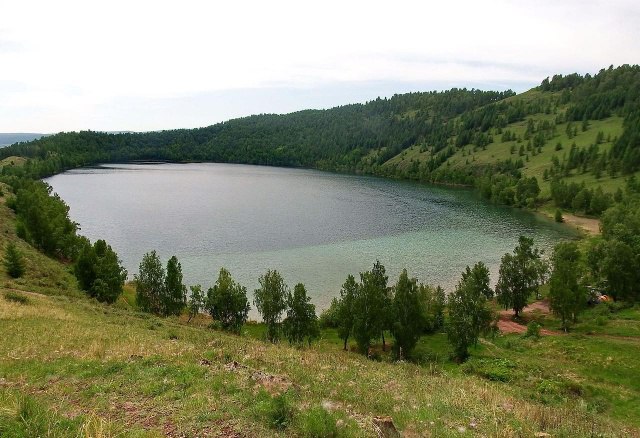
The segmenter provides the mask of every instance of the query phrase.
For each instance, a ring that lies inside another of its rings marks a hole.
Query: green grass
[[[283,428],[277,424],[286,410],[286,431],[292,435],[317,436],[317,430],[337,430],[343,436],[366,436],[371,434],[371,418],[376,415],[391,415],[399,429],[407,431],[429,429],[439,436],[455,435],[458,427],[474,423],[478,433],[501,436],[528,435],[544,430],[554,435],[585,436],[593,431],[639,433],[640,416],[634,408],[640,400],[640,365],[635,359],[640,352],[639,338],[623,339],[577,333],[568,336],[544,337],[536,341],[513,334],[483,341],[472,351],[472,359],[463,367],[450,362],[446,335],[423,336],[415,352],[420,364],[368,360],[356,353],[341,351],[342,344],[333,331],[324,331],[322,339],[310,349],[296,349],[284,344],[273,345],[260,341],[262,325],[248,325],[241,337],[207,329],[204,316],[187,325],[182,317],[162,319],[77,298],[32,295],[28,306],[0,298],[0,377],[5,395],[0,401],[0,410],[15,412],[15,400],[28,396],[46,412],[55,429],[55,418],[76,419],[74,431],[90,420],[126,436],[164,435],[169,429],[177,434],[202,434],[252,430],[256,436],[277,435]],[[640,326],[640,309],[626,309],[611,317],[609,324],[617,324],[618,319]],[[236,369],[225,367],[233,360],[242,365]]]

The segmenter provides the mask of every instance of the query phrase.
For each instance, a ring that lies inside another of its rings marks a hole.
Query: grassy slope
[[[545,169],[551,169],[551,158],[555,155],[562,161],[563,155],[568,153],[572,143],[575,142],[578,149],[594,144],[598,132],[602,131],[606,140],[609,135],[611,141],[599,145],[601,152],[607,151],[612,147],[614,139],[620,136],[622,132],[622,118],[615,116],[604,120],[590,120],[588,131],[582,132],[580,122],[573,122],[573,126],[577,126],[577,136],[571,139],[566,136],[566,122],[556,126],[557,130],[556,136],[545,143],[541,153],[535,156],[528,152],[529,158],[522,170],[525,175],[537,177],[542,191],[541,196],[549,197],[549,181],[543,181],[543,173]],[[479,164],[487,164],[505,160],[510,158],[516,160],[521,158],[525,161],[525,156],[519,156],[519,150],[521,143],[526,146],[527,140],[520,143],[514,141],[502,142],[500,134],[492,132],[494,142],[488,145],[485,150],[477,148],[470,144],[460,149],[441,166],[458,167]],[[589,172],[585,174],[579,174],[574,170],[572,174],[564,180],[570,182],[574,181],[580,183],[584,180],[588,187],[596,187],[600,184],[605,192],[613,193],[620,187],[624,187],[624,178],[620,177],[612,178],[604,171],[601,178],[597,179]],[[407,168],[414,161],[424,162],[430,158],[430,152],[422,150],[419,146],[412,146],[389,160],[385,165],[397,165],[399,169]],[[555,123],[555,114],[548,114],[540,113],[529,116],[523,121],[510,124],[503,130],[508,130],[524,139],[528,118],[537,122],[547,120],[553,124]],[[535,90],[531,90],[522,94],[509,98],[510,101],[522,100],[526,101],[538,98],[544,95],[551,97],[553,93],[545,93]],[[555,152],[555,145],[559,142],[563,145],[563,149]],[[567,106],[560,106],[557,112],[564,112]],[[516,151],[512,154],[510,150],[512,145],[516,145]]]
[[[635,408],[640,398],[638,355],[640,351],[640,309],[623,311],[620,318],[596,322],[595,315],[574,335],[530,341],[516,335],[498,336],[479,345],[470,362],[462,367],[449,362],[446,337],[441,334],[422,338],[417,353],[423,365],[369,361],[355,353],[341,351],[335,332],[325,330],[322,340],[310,349],[300,350],[283,345],[268,345],[259,340],[261,326],[247,326],[242,338],[210,330],[204,317],[189,324],[178,318],[162,319],[133,311],[131,288],[115,307],[90,302],[77,291],[66,266],[45,258],[20,242],[29,261],[27,277],[15,282],[2,277],[2,285],[58,295],[23,294],[27,303],[15,302],[15,293],[0,287],[0,427],[22,436],[50,435],[55,436],[201,436],[237,433],[250,436],[268,436],[282,433],[268,427],[273,394],[286,390],[295,413],[286,435],[306,435],[320,424],[339,422],[342,436],[371,436],[373,415],[391,415],[396,425],[409,436],[452,436],[482,434],[493,436],[530,436],[542,430],[557,436],[585,436],[595,432],[611,435],[640,434],[640,416]],[[11,213],[2,205],[2,243],[15,238]],[[65,279],[66,287],[57,288],[46,279]],[[224,366],[234,360],[248,368],[228,369]],[[587,336],[581,333],[600,331],[608,336]],[[547,318],[543,322],[552,328],[557,321]]]
[[[27,305],[0,298],[0,316],[4,341],[0,346],[0,408],[11,415],[24,393],[33,396],[40,405],[50,407],[58,418],[73,418],[79,427],[96,422],[109,432],[133,436],[216,434],[233,430],[252,436],[276,435],[262,415],[271,393],[290,386],[290,398],[297,411],[289,431],[299,435],[309,428],[303,422],[311,407],[330,406],[332,418],[344,421],[340,429],[346,436],[371,435],[371,417],[380,414],[391,415],[399,428],[417,433],[427,430],[435,436],[456,435],[460,426],[469,429],[473,423],[479,432],[494,436],[530,436],[539,431],[568,436],[586,436],[593,431],[610,434],[640,433],[636,406],[639,399],[637,354],[640,348],[637,337],[632,340],[575,335],[531,341],[510,334],[484,343],[464,367],[438,362],[425,366],[368,361],[355,353],[342,352],[330,336],[312,349],[298,350],[282,345],[271,346],[247,336],[241,338],[182,323],[175,319],[161,319],[66,297],[29,296]],[[442,336],[423,339],[422,349],[443,349]],[[227,370],[224,365],[234,360],[250,368]],[[283,378],[267,380],[255,371]]]

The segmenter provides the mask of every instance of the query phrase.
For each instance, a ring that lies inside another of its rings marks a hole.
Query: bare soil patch
[[[526,332],[527,328],[525,325],[513,320],[515,315],[512,309],[500,311],[499,316],[498,327],[502,333],[516,333],[521,334]],[[523,315],[529,313],[537,313],[546,314],[550,313],[549,304],[545,299],[541,301],[537,301],[526,306],[521,313]],[[558,335],[561,333],[545,329],[540,329],[540,334],[545,336],[552,335]]]

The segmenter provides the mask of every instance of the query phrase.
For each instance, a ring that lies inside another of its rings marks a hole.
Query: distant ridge
[[[23,142],[35,140],[41,138],[48,134],[36,133],[0,133],[0,147],[8,146],[18,142]]]

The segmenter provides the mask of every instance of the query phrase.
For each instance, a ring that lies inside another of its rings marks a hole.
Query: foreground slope
[[[27,395],[45,412],[41,427],[62,436],[86,428],[100,428],[105,432],[130,436],[270,436],[280,432],[269,427],[269,411],[274,395],[285,391],[295,414],[286,431],[292,435],[304,434],[311,429],[309,418],[325,408],[330,421],[337,422],[340,433],[349,436],[372,436],[372,418],[376,415],[391,415],[397,427],[410,436],[453,436],[465,431],[495,436],[531,436],[541,431],[555,435],[582,436],[597,434],[620,436],[639,433],[637,413],[631,419],[632,405],[618,413],[606,412],[611,401],[601,397],[598,404],[584,400],[580,393],[595,384],[602,395],[612,383],[607,380],[638,353],[639,343],[614,340],[561,340],[546,338],[529,346],[510,336],[517,346],[506,347],[503,341],[485,346],[490,354],[504,354],[505,358],[471,362],[479,369],[494,360],[493,368],[507,370],[504,380],[519,379],[536,381],[538,395],[530,394],[516,383],[493,382],[446,367],[374,362],[325,342],[305,351],[185,325],[174,319],[162,319],[70,298],[25,294],[27,303],[19,303],[5,297],[0,299],[1,342],[0,347],[0,427],[13,428],[10,418],[18,415]],[[633,405],[638,402],[638,389],[630,374],[623,374],[615,386],[620,398]],[[605,343],[614,343],[617,355],[604,358]],[[543,360],[554,354],[554,371],[545,369]],[[536,357],[537,367],[526,369],[527,356]],[[594,342],[603,354],[591,351]]]

